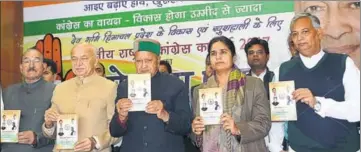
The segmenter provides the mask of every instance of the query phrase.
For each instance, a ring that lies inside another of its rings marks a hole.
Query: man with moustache
[[[306,12],[314,15],[320,19],[321,27],[324,31],[324,35],[322,39],[322,46],[326,52],[333,53],[337,53],[348,54],[355,63],[355,65],[360,69],[360,1],[300,1],[295,3],[295,13]]]
[[[97,49],[89,43],[81,43],[76,45],[75,45],[71,51],[71,60],[73,72],[77,76],[58,85],[57,86],[54,91],[51,108],[46,111],[45,116],[45,122],[43,126],[43,131],[46,137],[56,139],[56,121],[60,114],[76,114],[78,117],[78,141],[73,150],[60,150],[54,149],[54,151],[60,152],[81,151],[92,151],[94,150],[104,152],[111,152],[111,145],[115,143],[116,139],[111,137],[109,133],[108,126],[114,112],[115,106],[114,102],[116,94],[116,89],[117,85],[113,82],[95,74],[95,67],[98,62],[96,55]]]
[[[289,143],[292,149],[303,152],[346,152],[357,151],[360,147],[360,140],[356,122],[360,121],[360,98],[359,94],[360,90],[360,74],[358,69],[347,55],[328,53],[323,51],[321,47],[322,31],[319,19],[315,16],[308,13],[302,13],[295,15],[291,22],[290,28],[292,40],[300,56],[289,61],[282,63],[280,67],[275,70],[275,81],[288,81],[293,80],[295,83],[295,90],[292,94],[293,98],[296,102],[297,114],[297,121],[291,121],[287,123],[288,128],[287,130]]]
[[[132,106],[132,101],[128,99],[128,81],[124,80],[118,87],[116,111],[111,121],[110,128],[110,132],[113,137],[123,137],[122,146],[119,152],[185,152],[184,148],[183,137],[190,132],[191,112],[189,104],[188,90],[183,81],[176,77],[171,75],[159,72],[160,52],[160,44],[158,41],[150,39],[139,39],[134,42],[135,62],[136,72],[139,74],[151,74],[151,101],[147,104],[146,111],[128,112]]]
[[[4,110],[21,110],[21,115],[20,120],[18,137],[19,141],[18,143],[2,143],[2,147],[1,152],[47,152],[51,151],[54,145],[54,140],[48,139],[43,135],[42,131],[41,126],[44,121],[44,116],[45,110],[49,108],[51,104],[52,93],[55,87],[53,83],[46,82],[42,77],[44,69],[43,61],[43,57],[41,53],[37,50],[32,48],[24,52],[21,62],[20,66],[20,70],[22,75],[24,79],[24,82],[12,85],[5,89],[3,94],[4,102]]]
[[[247,56],[247,58],[248,64],[251,68],[247,75],[259,78],[264,82],[265,89],[267,90],[268,98],[269,100],[269,89],[268,85],[273,79],[274,73],[268,69],[267,65],[269,58],[269,51],[268,42],[264,40],[257,38],[252,38],[245,46],[245,52]]]

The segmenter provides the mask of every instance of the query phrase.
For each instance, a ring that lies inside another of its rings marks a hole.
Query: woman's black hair
[[[210,54],[212,45],[217,42],[221,42],[225,44],[228,48],[230,51],[232,55],[233,58],[236,54],[235,46],[233,42],[233,41],[228,38],[224,36],[218,36],[216,37],[215,37],[209,42],[208,47],[208,54]]]

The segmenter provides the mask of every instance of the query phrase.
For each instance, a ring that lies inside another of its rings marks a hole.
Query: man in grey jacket
[[[21,110],[21,114],[19,128],[18,139],[18,143],[2,143],[2,147],[1,152],[50,152],[53,148],[54,140],[48,139],[43,136],[42,132],[41,127],[44,122],[44,116],[45,110],[49,108],[51,104],[52,93],[56,85],[45,81],[42,77],[44,69],[43,60],[43,56],[38,50],[34,49],[29,49],[23,54],[22,61],[20,65],[20,70],[24,79],[24,82],[12,85],[6,89],[5,89],[3,93],[5,110]]]

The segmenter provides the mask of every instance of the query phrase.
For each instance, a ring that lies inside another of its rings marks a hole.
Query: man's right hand
[[[192,129],[193,133],[197,135],[201,135],[205,129],[205,127],[204,123],[203,118],[198,116],[198,117],[195,118],[192,123]]]
[[[121,98],[123,99],[119,99],[116,105],[118,114],[119,115],[119,119],[122,121],[125,121],[128,115],[129,110],[131,109],[133,104],[132,104],[131,100],[130,100],[126,98]]]
[[[46,128],[50,128],[54,126],[54,124],[57,120],[59,116],[59,113],[54,109],[51,108],[45,111],[45,126]]]

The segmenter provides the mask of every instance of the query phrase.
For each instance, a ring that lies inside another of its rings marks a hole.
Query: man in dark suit
[[[182,80],[174,76],[164,73],[159,72],[160,50],[160,44],[158,41],[150,39],[138,39],[134,44],[136,70],[138,74],[151,74],[151,100],[144,111],[128,112],[133,105],[132,101],[128,97],[128,81],[125,80],[119,84],[116,98],[117,104],[115,113],[110,124],[110,134],[114,137],[123,137],[122,144],[119,152],[185,152],[184,145],[184,136],[188,134],[191,130],[190,126],[192,113],[189,104],[189,97],[187,88]]]
[[[24,82],[12,85],[5,89],[3,94],[4,102],[4,110],[21,110],[21,114],[19,130],[18,137],[19,143],[2,143],[2,147],[1,152],[47,152],[52,151],[54,142],[54,140],[48,139],[43,135],[42,130],[42,124],[44,121],[44,116],[45,110],[49,108],[51,104],[51,100],[53,92],[55,85],[50,82],[46,82],[42,77],[44,69],[43,60],[43,56],[38,50],[34,49],[30,49],[24,53],[20,67],[20,70],[24,78]]]

